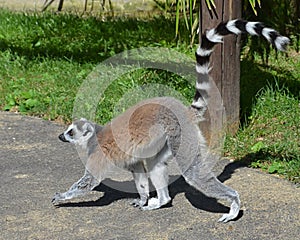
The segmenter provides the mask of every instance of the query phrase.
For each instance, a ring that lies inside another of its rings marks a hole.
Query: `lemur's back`
[[[183,140],[181,136],[183,132],[190,136],[194,136],[199,129],[195,123],[197,123],[196,117],[191,110],[184,105],[177,99],[170,97],[159,97],[142,101],[117,117],[103,127],[101,131],[97,135],[101,147],[105,155],[110,159],[118,164],[131,158],[136,158],[138,159],[151,157],[156,155],[164,146],[168,142],[171,149],[174,154],[178,151],[178,147]],[[188,141],[190,145],[192,143]]]

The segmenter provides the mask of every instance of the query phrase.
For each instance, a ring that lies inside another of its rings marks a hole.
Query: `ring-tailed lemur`
[[[168,175],[166,161],[171,158],[175,159],[186,182],[210,197],[228,200],[231,205],[229,213],[222,216],[218,221],[227,222],[237,217],[240,209],[240,201],[238,193],[231,188],[226,186],[217,179],[211,171],[210,162],[214,162],[217,157],[208,150],[204,139],[198,126],[198,118],[194,112],[203,110],[208,87],[209,59],[215,44],[222,42],[223,35],[246,33],[263,36],[279,50],[283,51],[289,42],[288,38],[280,35],[277,31],[266,27],[261,23],[238,20],[233,20],[226,22],[222,22],[215,28],[207,31],[203,34],[201,44],[196,52],[197,65],[196,70],[200,76],[196,83],[196,92],[191,108],[186,107],[179,101],[170,97],[154,98],[143,101],[129,109],[102,127],[84,119],[73,122],[64,133],[59,136],[61,141],[74,143],[81,157],[84,161],[86,169],[84,175],[78,182],[74,183],[67,192],[55,194],[52,201],[55,205],[63,201],[86,194],[98,185],[105,178],[105,172],[109,166],[114,165],[128,169],[132,172],[140,198],[133,201],[133,205],[145,210],[157,209],[171,201],[168,190]],[[157,198],[149,198],[149,188],[148,177],[150,178],[157,192]]]

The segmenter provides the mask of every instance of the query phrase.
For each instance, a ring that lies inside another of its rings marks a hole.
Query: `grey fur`
[[[79,136],[79,139],[72,140],[78,147],[87,160],[98,153],[98,161],[101,166],[100,173],[96,172],[91,173],[94,169],[87,169],[82,179],[77,182],[65,193],[56,194],[52,201],[55,205],[63,201],[86,194],[99,184],[104,177],[105,170],[112,164],[125,167],[132,172],[140,198],[133,201],[133,205],[139,207],[143,210],[150,210],[159,208],[171,201],[168,189],[168,171],[166,162],[170,159],[175,159],[183,176],[189,184],[210,197],[228,200],[231,205],[230,212],[222,216],[219,221],[226,222],[236,218],[239,212],[240,206],[240,200],[237,192],[221,183],[213,174],[211,170],[218,157],[212,153],[207,148],[206,143],[199,129],[198,124],[199,119],[194,113],[193,109],[189,109],[179,101],[173,98],[166,97],[150,99],[142,102],[127,111],[122,115],[142,110],[144,106],[151,104],[160,104],[161,106],[151,123],[155,128],[151,128],[154,132],[151,139],[151,144],[148,144],[139,149],[137,143],[133,148],[138,149],[138,153],[134,151],[131,156],[124,155],[120,163],[116,160],[108,160],[101,150],[98,143],[97,134],[101,134],[110,126],[118,126],[110,123],[102,127],[83,119],[78,122],[73,122],[74,137]],[[149,189],[148,176],[155,187],[157,193],[157,197],[149,199]],[[88,139],[83,139],[85,134],[78,132],[80,129],[93,129],[93,132]],[[149,155],[149,151],[156,151],[155,155]],[[77,127],[77,125],[84,126],[81,128]],[[119,129],[115,129],[117,135]],[[136,122],[133,124],[140,124]]]

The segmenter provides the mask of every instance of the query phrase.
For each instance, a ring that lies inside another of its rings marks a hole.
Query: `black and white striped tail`
[[[201,44],[198,48],[195,54],[197,63],[196,66],[196,70],[198,74],[196,85],[196,93],[193,101],[191,106],[196,109],[205,109],[206,105],[205,101],[208,97],[207,92],[210,87],[209,80],[209,71],[210,73],[209,60],[211,55],[213,51],[213,47],[217,44],[222,42],[224,36],[231,34],[236,34],[247,33],[251,35],[255,35],[264,37],[267,41],[271,43],[277,50],[281,51],[285,51],[287,46],[290,42],[289,38],[285,37],[281,35],[275,30],[271,28],[265,27],[263,23],[257,22],[250,22],[243,20],[236,19],[225,22],[222,22],[215,28],[208,30],[202,35]]]

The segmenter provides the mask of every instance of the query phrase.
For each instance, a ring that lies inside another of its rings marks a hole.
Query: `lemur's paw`
[[[227,222],[232,220],[236,218],[236,216],[231,214],[225,214],[217,221],[220,222],[227,223]]]
[[[238,194],[236,191],[235,195],[236,193],[236,200],[235,198],[231,205],[230,212],[227,214],[225,214],[217,221],[225,223],[232,220],[236,219],[238,217],[240,210],[240,200],[238,196]]]
[[[142,207],[146,204],[147,200],[148,199],[134,199],[130,204],[135,207]]]
[[[61,193],[55,193],[55,194],[52,199],[51,201],[53,205],[57,205],[62,201],[65,199]]]
[[[160,202],[158,198],[150,198],[148,202],[148,205],[141,208],[143,210],[152,210],[160,208],[161,206]]]
[[[141,208],[143,210],[152,210],[157,209],[167,204],[171,201],[171,198],[169,197],[165,197],[167,198],[160,198],[162,199],[154,198],[150,198],[148,201],[148,205]]]

